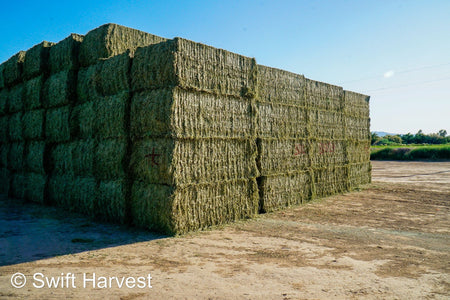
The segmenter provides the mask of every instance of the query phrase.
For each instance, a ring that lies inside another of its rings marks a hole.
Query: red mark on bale
[[[296,144],[294,150],[294,156],[297,156],[302,154],[306,154],[306,152],[303,145],[300,144]]]
[[[319,143],[319,154],[329,153],[333,153],[335,150],[335,144],[331,142],[327,142],[329,143]]]
[[[151,161],[152,165],[158,166],[159,165],[157,161],[156,162],[156,157],[161,156],[161,154],[157,154],[156,155],[155,150],[156,149],[152,148],[152,153],[150,154],[145,155],[145,158],[151,158]]]

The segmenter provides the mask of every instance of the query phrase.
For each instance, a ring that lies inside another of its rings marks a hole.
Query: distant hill
[[[390,133],[382,131],[374,131],[371,133],[376,133],[378,136],[383,137],[387,135],[398,135],[395,133]]]

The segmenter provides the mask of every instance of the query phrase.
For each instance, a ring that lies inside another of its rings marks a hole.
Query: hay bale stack
[[[93,103],[94,115],[95,115],[93,127],[94,131],[94,136],[100,139],[121,138],[125,138],[129,135],[126,130],[125,116],[128,105],[129,95],[129,91],[124,91],[116,95],[103,97],[97,101]]]
[[[98,217],[104,220],[117,222],[124,223],[128,220],[127,209],[128,209],[127,202],[127,194],[128,184],[126,180],[122,180],[103,180],[99,182],[97,193],[97,206],[95,210]]]
[[[0,89],[0,117],[6,114],[7,114],[8,110],[7,110],[8,108],[7,107],[9,94],[7,89]]]
[[[44,40],[43,42],[34,46],[26,51],[23,64],[23,79],[28,80],[49,71],[48,68],[49,49],[55,44]]]
[[[70,107],[68,106],[63,106],[63,107],[48,109],[46,113],[45,132],[47,142],[66,142],[70,140],[70,123],[69,125]]]
[[[348,181],[348,167],[344,165],[326,165],[325,167],[313,169],[313,190],[312,197],[323,197],[343,192],[349,190]]]
[[[23,68],[23,64],[25,57],[25,51],[20,51],[5,62],[3,64],[3,74],[4,86],[7,87],[11,87],[21,82],[23,78],[22,79]]]
[[[28,141],[35,140],[42,140],[44,137],[44,125],[45,109],[39,109],[37,110],[33,110],[25,112],[22,119],[23,127],[23,138]]]
[[[3,74],[4,68],[4,64],[2,64],[4,63],[0,64],[0,90],[4,89],[5,87],[4,75]]]
[[[18,142],[19,141],[23,141],[23,127],[22,118],[23,114],[22,112],[18,112],[18,113],[11,114],[8,120],[9,121],[8,128],[8,136],[10,141]]]
[[[335,111],[342,112],[344,102],[343,100],[344,96],[344,92],[342,87],[336,86],[329,84],[309,79],[306,78],[305,84],[306,106],[316,109],[320,109],[330,111]]]
[[[166,39],[140,31],[115,24],[105,24],[91,31],[86,34],[80,46],[79,59],[80,65],[84,67],[95,64],[102,58],[108,58],[125,52],[129,50],[133,53],[138,48],[165,41]]]
[[[45,75],[41,75],[24,82],[24,100],[23,98],[24,105],[24,109],[27,110],[39,109],[43,107],[43,100],[41,96],[41,92],[43,89],[43,85],[45,81]]]
[[[73,172],[75,176],[84,177],[92,177],[93,175],[94,162],[95,156],[95,152],[97,141],[94,139],[79,139],[71,143],[72,155],[72,162]]]
[[[34,173],[25,173],[24,176],[25,186],[23,187],[25,191],[24,192],[23,197],[25,200],[43,204],[46,203],[46,197],[45,199],[46,194],[47,176],[42,174]]]
[[[74,70],[78,69],[79,65],[78,60],[79,49],[80,45],[83,40],[83,36],[78,34],[72,34],[68,36],[68,37],[54,45],[50,48],[49,57],[49,68],[51,74],[55,74],[61,72],[61,71]]]
[[[51,75],[46,81],[44,87],[44,102],[46,108],[65,106],[69,105],[75,101],[76,95],[76,72],[72,70],[65,70],[58,73]]]
[[[29,142],[25,145],[24,152],[24,161],[25,165],[24,166],[26,172],[30,172],[39,174],[44,175],[45,173],[45,163],[44,161],[45,157],[46,143],[43,141],[32,141],[34,142]]]
[[[6,116],[0,116],[0,143],[7,143],[9,140],[9,116],[5,115]]]
[[[371,172],[372,168],[369,160],[368,162],[358,163],[351,163],[348,165],[349,181],[349,185],[352,187],[356,187],[360,185],[367,184],[371,182]]]
[[[24,95],[24,86],[21,82],[21,84],[15,85],[14,87],[10,88],[8,95],[8,107],[9,113],[14,113],[22,111],[24,107],[24,99],[23,101]]]

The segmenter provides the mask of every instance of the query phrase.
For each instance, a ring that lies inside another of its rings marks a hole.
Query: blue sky
[[[365,93],[371,96],[371,129],[399,133],[416,132],[420,129],[427,133],[445,129],[450,132],[450,1],[398,1],[394,0],[316,1],[135,1],[80,0],[76,1],[2,1],[0,13],[0,62],[4,61],[20,50],[26,50],[44,40],[55,42],[61,40],[73,32],[83,34],[105,23],[116,23],[138,29],[168,38],[179,36],[256,58],[258,63],[291,71],[312,79],[339,85],[345,89]]]

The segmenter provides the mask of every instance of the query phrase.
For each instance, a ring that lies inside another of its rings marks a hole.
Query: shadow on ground
[[[140,229],[108,223],[97,222],[82,215],[65,211],[59,208],[44,206],[15,199],[10,199],[0,194],[0,266],[10,265],[63,255],[72,254],[103,248],[112,247],[139,242],[165,238],[167,237]]]

